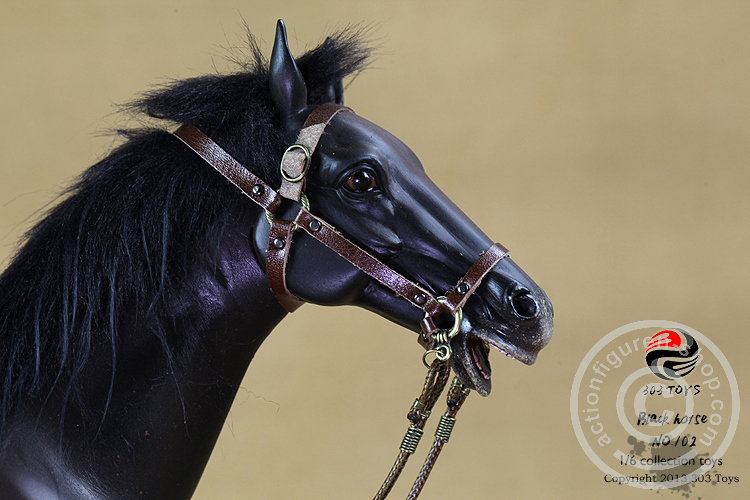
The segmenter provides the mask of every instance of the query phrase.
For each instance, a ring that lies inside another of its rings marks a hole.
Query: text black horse
[[[0,280],[0,363],[2,390],[0,409],[0,499],[102,499],[135,498],[180,499],[191,496],[213,448],[249,362],[267,335],[288,314],[271,291],[265,269],[269,226],[263,210],[169,132],[159,129],[127,130],[125,143],[84,173],[65,198],[29,234]],[[449,292],[492,242],[431,183],[415,155],[394,136],[350,111],[334,115],[321,137],[304,184],[311,210],[373,257],[436,296]],[[236,74],[206,76],[178,82],[144,96],[133,107],[171,125],[190,123],[270,186],[281,185],[280,160],[312,111],[324,103],[343,103],[342,78],[363,68],[369,53],[354,34],[344,31],[294,61],[281,22],[269,65],[251,39],[252,59]],[[507,257],[496,263],[465,303],[457,334],[450,340],[452,368],[464,384],[486,396],[490,390],[489,345],[529,365],[552,336],[552,308],[544,292]],[[298,300],[325,305],[356,304],[417,332],[425,316],[418,297],[408,300],[302,231],[297,231],[286,256],[285,285]],[[294,212],[295,203],[276,214]]]

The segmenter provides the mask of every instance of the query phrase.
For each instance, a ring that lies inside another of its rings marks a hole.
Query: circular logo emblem
[[[646,348],[646,362],[656,376],[664,380],[674,380],[687,375],[691,372],[700,360],[699,347],[695,339],[683,330],[675,329],[671,330],[662,330],[651,337]]]
[[[570,407],[573,427],[579,442],[588,457],[603,473],[603,480],[608,483],[623,484],[644,489],[691,488],[701,483],[730,483],[738,479],[722,458],[734,436],[739,418],[740,405],[737,381],[728,360],[710,339],[690,327],[667,321],[654,320],[632,323],[607,334],[592,347],[579,365],[571,391]]]

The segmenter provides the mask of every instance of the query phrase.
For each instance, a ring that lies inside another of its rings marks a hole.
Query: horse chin
[[[511,341],[512,337],[488,325],[483,325],[466,331],[463,327],[459,334],[450,342],[453,353],[451,360],[452,368],[461,383],[483,396],[489,396],[491,389],[491,367],[489,359],[490,346],[509,358],[530,365],[535,363],[537,356],[537,351],[524,348]]]

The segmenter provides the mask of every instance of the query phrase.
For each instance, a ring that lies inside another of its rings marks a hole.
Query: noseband
[[[425,312],[419,342],[426,350],[423,360],[429,369],[423,392],[414,404],[409,414],[410,426],[400,448],[401,452],[376,499],[385,498],[402,469],[406,460],[415,450],[427,418],[447,382],[450,371],[448,362],[452,353],[449,341],[460,331],[463,306],[488,272],[501,260],[511,253],[500,244],[495,243],[479,256],[467,272],[446,295],[437,297],[421,286],[407,279],[353,243],[324,220],[310,213],[305,201],[304,184],[317,145],[327,125],[339,112],[354,112],[346,107],[329,103],[315,108],[305,122],[295,143],[288,148],[282,158],[281,167],[282,183],[278,192],[243,166],[204,133],[191,124],[183,124],[173,134],[243,192],[250,199],[266,211],[271,225],[267,251],[266,270],[270,286],[279,303],[291,313],[304,303],[287,289],[285,276],[286,266],[295,230],[299,228],[331,249],[374,279]],[[469,391],[456,380],[448,394],[448,410],[441,420],[436,433],[436,440],[421,473],[408,498],[416,498],[452,428],[455,415]],[[291,221],[277,215],[286,200],[300,205]],[[453,325],[449,330],[437,327],[437,318],[446,312],[453,316]],[[438,359],[429,366],[425,360],[428,353],[434,353]]]

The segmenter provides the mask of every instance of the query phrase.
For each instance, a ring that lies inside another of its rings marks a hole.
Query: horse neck
[[[109,377],[112,371],[112,346],[98,346],[75,387],[59,391],[39,408],[29,411],[13,433],[4,459],[0,459],[0,490],[24,484],[40,491],[57,492],[54,498],[187,498],[195,488],[220,432],[235,395],[250,361],[262,342],[285,313],[270,291],[266,276],[254,258],[245,230],[225,237],[216,268],[197,270],[189,274],[172,303],[169,317],[146,319],[139,315],[124,316],[119,329],[114,378]],[[153,335],[159,321],[165,334],[161,339]]]

